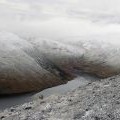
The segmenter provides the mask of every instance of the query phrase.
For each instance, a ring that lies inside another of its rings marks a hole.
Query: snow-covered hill
[[[119,53],[120,49],[119,46],[103,41],[97,39],[93,40],[84,37],[74,38],[69,39],[69,38],[64,39],[60,40],[52,40],[40,38],[30,39],[23,39],[19,37],[19,36],[12,33],[6,32],[1,32],[0,35],[0,94],[9,93],[15,93],[35,91],[42,90],[46,88],[65,83],[78,75],[78,74],[85,73],[91,74],[99,77],[103,77],[103,78],[111,76],[120,72],[120,64],[119,60],[120,56]],[[98,38],[100,38],[99,35]]]

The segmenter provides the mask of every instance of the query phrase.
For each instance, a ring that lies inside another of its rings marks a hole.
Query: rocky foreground
[[[90,83],[87,85],[79,88],[74,91],[73,91],[61,96],[55,95],[49,97],[44,99],[39,99],[35,100],[32,102],[24,104],[25,105],[18,106],[15,108],[11,108],[0,112],[0,119],[3,120],[120,120],[120,76],[116,76],[106,79],[101,79],[101,80]]]

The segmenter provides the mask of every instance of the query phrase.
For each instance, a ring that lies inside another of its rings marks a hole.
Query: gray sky
[[[31,32],[36,34],[40,34],[42,36],[52,37],[56,35],[57,37],[62,36],[67,36],[71,35],[75,36],[85,34],[97,33],[106,32],[120,32],[120,24],[119,26],[120,20],[120,0],[0,0],[0,26],[1,26],[0,30],[8,31],[25,32],[31,34]]]
[[[0,0],[0,17],[4,19],[5,18],[13,19],[14,18],[18,20],[23,20],[30,19],[45,20],[55,17],[73,17],[82,18],[89,17],[89,19],[93,17],[95,17],[92,19],[98,19],[98,17],[102,19],[108,18],[106,17],[110,17],[115,20],[116,14],[118,18],[119,17],[120,11],[120,1],[118,0]]]

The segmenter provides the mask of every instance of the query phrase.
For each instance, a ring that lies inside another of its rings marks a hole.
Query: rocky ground
[[[54,95],[44,99],[44,98],[37,99],[32,102],[21,105],[14,108],[7,109],[3,111],[0,112],[0,119],[3,120],[120,120],[120,77],[119,75],[106,79],[101,79],[101,80],[90,83],[87,85],[79,88],[74,91],[68,93],[64,95]]]

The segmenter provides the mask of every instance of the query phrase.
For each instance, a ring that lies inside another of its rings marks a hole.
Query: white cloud
[[[120,20],[120,1],[118,0],[0,0],[0,23],[1,27],[0,30],[18,31],[22,32],[31,33],[35,33],[49,37],[52,36],[65,36],[71,35],[76,36],[74,35],[89,34],[93,33],[114,32],[120,32],[120,24],[119,26]]]
[[[0,3],[0,8],[5,8],[4,10],[3,10],[5,14],[5,10],[6,8],[6,15],[8,11],[11,11],[11,15],[13,12],[15,16],[22,16],[23,14],[24,19],[27,19],[27,17],[37,19],[41,19],[47,16],[49,16],[49,18],[56,17],[74,17],[81,18],[94,19],[98,21],[100,17],[100,20],[113,19],[110,21],[114,22],[118,22],[120,11],[120,1],[118,0],[34,0],[1,0]],[[4,17],[2,16],[0,16],[0,17]],[[118,15],[118,20],[117,18]],[[2,10],[1,11],[2,13]]]

